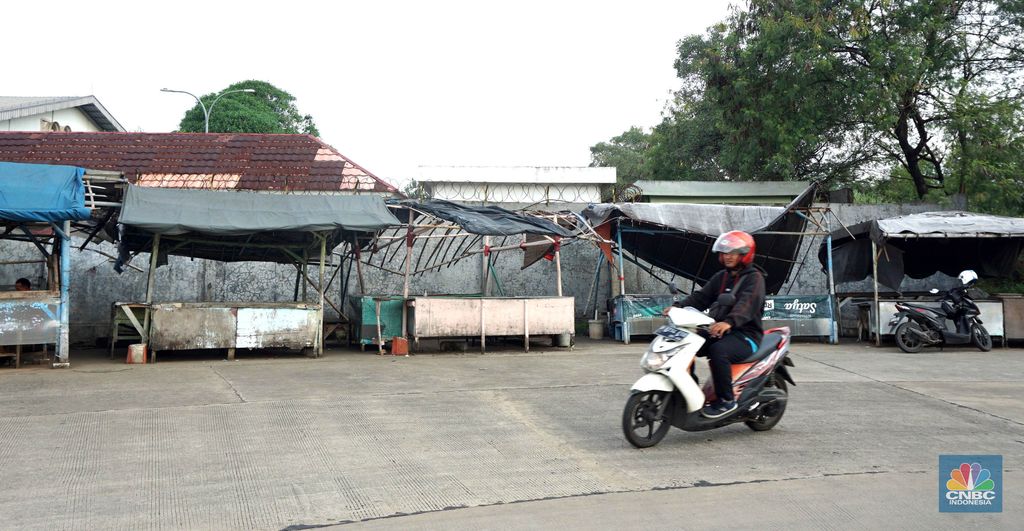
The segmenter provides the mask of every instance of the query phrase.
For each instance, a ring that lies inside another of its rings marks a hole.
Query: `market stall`
[[[788,311],[797,308],[812,308],[793,304],[794,298],[776,295],[788,280],[805,236],[824,236],[828,245],[835,216],[829,208],[812,206],[816,188],[813,183],[788,206],[780,207],[655,203],[623,203],[592,205],[583,212],[584,217],[607,243],[602,244],[595,276],[599,275],[601,262],[612,264],[618,271],[617,294],[610,303],[610,332],[613,337],[628,343],[632,334],[649,334],[664,321],[659,310],[671,301],[663,295],[629,293],[622,272],[626,261],[632,262],[663,282],[669,283],[654,271],[655,267],[691,281],[690,290],[705,282],[722,267],[711,251],[712,244],[719,235],[730,230],[742,230],[753,234],[757,244],[755,263],[767,271],[766,290],[769,295],[765,310],[766,326],[791,326],[795,335],[826,336],[835,343],[838,333],[834,316],[834,286],[829,275],[829,294],[813,295],[815,312]]]
[[[403,278],[402,294],[361,294],[362,344],[375,344],[380,352],[393,337],[412,339],[415,348],[421,339],[479,339],[481,352],[486,351],[487,337],[521,337],[528,351],[531,337],[552,336],[555,344],[567,343],[575,329],[574,298],[562,296],[561,247],[575,234],[565,226],[570,224],[556,214],[544,215],[510,211],[496,206],[471,206],[436,200],[423,202],[406,201],[390,205],[404,226],[380,236],[356,264],[362,267],[375,267]],[[523,269],[548,256],[556,269],[555,296],[521,297],[503,293],[494,265],[501,254],[515,250],[523,251]],[[480,288],[476,292],[410,295],[410,281],[412,277],[438,271],[461,260],[480,259]],[[492,287],[499,292],[492,295]]]
[[[319,357],[323,349],[325,305],[334,305],[326,298],[328,258],[333,249],[343,243],[356,249],[373,239],[379,230],[399,223],[378,195],[310,195],[153,188],[129,186],[119,220],[119,247],[122,265],[141,252],[151,253],[145,302],[119,304],[124,319],[132,323],[143,343],[147,343],[152,359],[162,350],[226,349],[232,359],[237,348],[313,348]],[[200,302],[154,301],[155,271],[168,254],[230,262],[255,261],[294,264],[297,270],[296,299],[300,279],[317,290],[315,302],[206,301]],[[318,266],[319,283],[309,278],[307,266]],[[141,309],[142,321],[135,315]]]
[[[121,182],[120,176],[112,175],[86,177],[86,169],[68,166],[0,162],[0,223],[3,227],[0,240],[32,243],[41,257],[33,260],[10,260],[2,262],[0,266],[42,265],[45,270],[43,285],[33,286],[21,278],[14,291],[0,291],[0,357],[13,357],[15,367],[20,367],[23,347],[27,345],[43,345],[44,351],[51,344],[55,345],[54,367],[68,366],[70,357],[68,341],[71,233],[73,229],[84,230],[94,229],[94,213],[103,216],[100,210],[117,204],[103,200],[114,194],[112,186]]]
[[[1012,274],[1024,241],[1024,219],[955,211],[931,212],[867,221],[833,233],[832,258],[827,260],[824,246],[819,251],[819,261],[824,265],[831,260],[837,284],[873,278],[873,294],[866,305],[868,328],[879,345],[882,336],[893,331],[883,329],[882,323],[892,312],[889,306],[906,299],[900,292],[904,277],[925,278],[939,272],[955,277],[963,269],[973,269],[982,278],[1008,277]],[[998,337],[1003,335],[1002,304],[997,301],[977,301],[982,311],[982,317],[991,335]],[[887,295],[879,292],[880,284],[894,291]]]

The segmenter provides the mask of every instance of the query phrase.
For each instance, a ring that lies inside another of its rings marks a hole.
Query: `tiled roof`
[[[94,170],[120,171],[131,182],[146,186],[302,192],[370,192],[399,194],[397,189],[342,155],[332,147],[311,135],[208,133],[4,132],[0,131],[0,161],[72,165]]]

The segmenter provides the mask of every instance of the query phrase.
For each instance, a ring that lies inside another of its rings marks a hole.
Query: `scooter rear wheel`
[[[664,405],[667,412],[669,406],[665,403],[670,399],[669,393],[662,391],[643,391],[629,395],[623,414],[622,425],[625,438],[634,446],[640,448],[646,448],[658,444],[668,432],[670,425],[667,418],[658,416],[658,412]]]
[[[898,326],[894,333],[895,340],[898,347],[905,352],[910,353],[918,353],[924,348],[925,344],[914,332],[911,328],[919,330],[920,326],[916,323],[912,321],[906,321]]]
[[[755,431],[767,431],[772,429],[781,420],[786,408],[786,402],[767,404],[760,409],[756,418],[746,421],[745,424],[751,429]],[[783,379],[777,374],[772,374],[769,381],[766,383],[766,387],[773,387],[782,391],[788,394],[788,387]]]

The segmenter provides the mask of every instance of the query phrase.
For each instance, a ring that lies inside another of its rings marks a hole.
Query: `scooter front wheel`
[[[993,346],[992,340],[990,335],[982,324],[974,324],[971,328],[971,339],[973,344],[983,352],[987,352],[991,350]]]
[[[670,395],[664,391],[643,391],[634,393],[628,399],[623,414],[623,430],[626,440],[636,447],[644,448],[656,445],[663,439],[671,426],[664,414],[659,415],[659,411],[667,412]]]

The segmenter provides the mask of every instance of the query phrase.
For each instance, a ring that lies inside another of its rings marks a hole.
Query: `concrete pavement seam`
[[[211,366],[211,370],[221,378],[225,382],[243,404],[248,402],[240,393],[230,380],[223,375],[215,368]]]
[[[932,474],[933,470],[921,471],[874,471],[823,474],[818,476],[800,476],[784,478],[742,481],[723,483],[712,483],[701,480],[690,485],[682,485],[636,489],[629,489],[598,491],[558,496],[552,496],[475,505],[462,505],[447,507],[435,510],[412,512],[400,512],[394,514],[358,520],[343,520],[329,523],[313,524],[295,524],[284,528],[280,531],[296,531],[347,525],[412,516],[465,509],[479,508],[544,501],[570,499],[610,494],[623,494],[649,492],[683,490],[699,488],[705,488],[724,487],[747,484],[770,483],[839,477],[843,477],[885,474]]]

